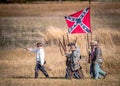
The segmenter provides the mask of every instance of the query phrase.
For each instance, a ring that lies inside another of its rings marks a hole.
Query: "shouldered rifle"
[[[75,46],[77,42],[77,40],[79,38],[76,37],[75,42]]]
[[[66,49],[60,40],[59,38],[59,45],[61,45],[61,46],[65,53],[66,53]]]

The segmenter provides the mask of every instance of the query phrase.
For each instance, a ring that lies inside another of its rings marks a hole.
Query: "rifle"
[[[15,44],[18,48],[19,47],[23,49],[28,49],[24,47],[19,45]]]
[[[63,56],[64,55],[62,51],[60,41],[59,43],[59,48],[60,52],[62,55]]]
[[[77,42],[77,36],[75,40],[75,46]]]
[[[67,33],[67,43],[69,43],[69,35]]]
[[[64,51],[65,53],[66,51],[66,50],[61,41],[60,40],[59,38],[59,42],[61,46]]]
[[[66,46],[65,37],[63,35],[63,45],[66,53]]]

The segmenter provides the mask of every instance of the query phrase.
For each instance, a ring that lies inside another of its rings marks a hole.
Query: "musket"
[[[66,52],[66,46],[65,37],[63,35],[63,45]]]
[[[45,38],[44,39],[45,43],[48,45],[49,44]]]
[[[59,49],[62,56],[64,55],[61,48],[60,41],[59,43]]]
[[[76,37],[75,42],[75,46],[77,42],[77,40],[79,38]]]
[[[61,39],[58,39],[61,46],[65,53],[66,53],[66,49],[65,48],[60,40]]]
[[[28,49],[24,47],[19,45],[15,44],[17,46],[24,49]]]
[[[69,36],[67,32],[67,41],[69,44]]]

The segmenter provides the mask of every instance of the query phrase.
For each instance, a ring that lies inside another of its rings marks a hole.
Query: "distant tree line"
[[[90,1],[88,0],[0,0],[0,3],[24,3],[28,2],[41,1],[60,1],[58,2],[65,1]]]

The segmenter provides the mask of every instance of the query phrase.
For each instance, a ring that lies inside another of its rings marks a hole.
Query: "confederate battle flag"
[[[90,23],[90,8],[84,8],[86,9],[77,12],[68,16],[65,16],[65,19],[68,26],[68,31],[70,34],[81,33],[90,33],[91,32]]]

